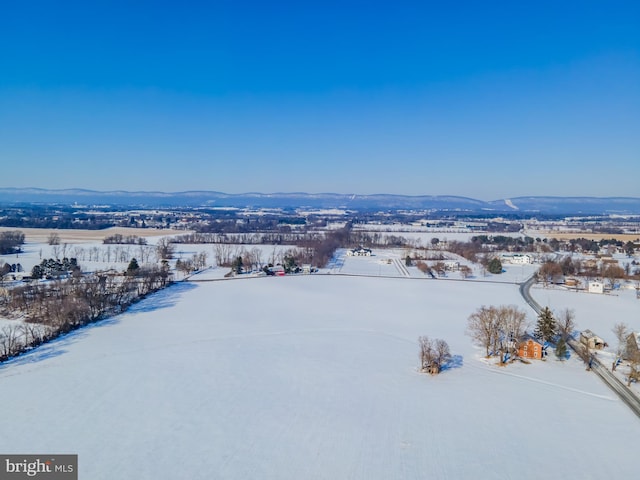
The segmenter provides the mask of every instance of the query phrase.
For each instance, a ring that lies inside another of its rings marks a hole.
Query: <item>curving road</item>
[[[580,357],[590,362],[592,371],[598,375],[620,398],[639,418],[640,416],[640,398],[614,375],[594,356],[589,359],[586,358],[587,353],[581,344],[573,339],[569,339],[567,343]],[[543,308],[532,298],[530,292],[531,285],[535,282],[535,275],[526,281],[520,284],[519,290],[525,301],[533,308],[538,316]]]

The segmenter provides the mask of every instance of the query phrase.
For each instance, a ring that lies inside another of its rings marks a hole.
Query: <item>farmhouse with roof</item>
[[[591,349],[601,349],[607,346],[606,342],[600,337],[590,330],[588,329],[580,332],[580,342],[588,348]]]
[[[541,359],[545,356],[546,350],[544,346],[539,342],[533,338],[529,336],[522,340],[518,347],[518,357],[528,359]]]

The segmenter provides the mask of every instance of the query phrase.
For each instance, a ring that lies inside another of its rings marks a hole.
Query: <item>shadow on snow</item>
[[[441,369],[442,372],[452,369],[461,368],[463,365],[463,356],[459,355],[453,355],[450,361],[443,365]]]
[[[147,297],[133,304],[122,313],[90,323],[56,338],[5,362],[0,364],[0,372],[12,366],[37,363],[42,361],[60,356],[67,352],[67,348],[88,335],[93,329],[116,325],[122,321],[122,314],[141,313],[152,312],[174,306],[183,294],[199,286],[188,283],[177,283],[162,290],[155,292]]]

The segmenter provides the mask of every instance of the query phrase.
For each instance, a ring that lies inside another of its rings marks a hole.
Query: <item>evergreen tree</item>
[[[31,271],[31,275],[33,279],[40,279],[44,276],[44,272],[43,268],[39,265],[35,265]]]
[[[241,274],[243,270],[243,263],[242,258],[243,257],[239,256],[232,262],[232,270],[237,274]]]
[[[296,259],[292,256],[285,256],[284,259],[283,266],[287,274],[296,272],[297,266]]]
[[[540,340],[544,341],[548,341],[552,340],[555,334],[556,330],[556,324],[552,313],[549,308],[550,307],[545,307],[539,314],[536,326],[534,333],[534,336]]]
[[[563,361],[566,359],[567,351],[567,346],[565,340],[561,337],[556,346],[556,348],[555,352],[558,359]]]
[[[139,269],[140,268],[138,263],[135,257],[133,258],[132,258],[127,268],[127,275],[135,275]]]
[[[502,272],[502,264],[500,260],[496,257],[494,257],[494,258],[490,260],[487,266],[488,271],[493,274],[501,274]]]

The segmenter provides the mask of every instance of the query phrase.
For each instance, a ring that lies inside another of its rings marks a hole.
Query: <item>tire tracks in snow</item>
[[[484,367],[479,365],[468,364],[472,367],[492,374],[510,376],[519,379],[552,387],[576,393],[609,401],[616,401],[616,398],[606,395],[599,394],[586,391],[560,384],[536,378],[496,369],[488,367]]]
[[[167,343],[116,352],[107,352],[94,356],[83,361],[83,365],[115,357],[122,357],[143,352],[171,349],[192,345],[256,338],[265,338],[294,335],[337,334],[366,334],[389,338],[401,342],[418,345],[416,341],[397,335],[379,330],[367,329],[295,329],[272,332],[268,332],[244,334],[235,334],[215,336],[177,342]],[[3,374],[0,368],[0,380],[15,376],[25,375],[42,369],[59,368],[67,368],[68,366],[51,363],[40,363],[47,361],[46,360],[35,360],[28,366],[20,365],[18,371],[10,370]]]

